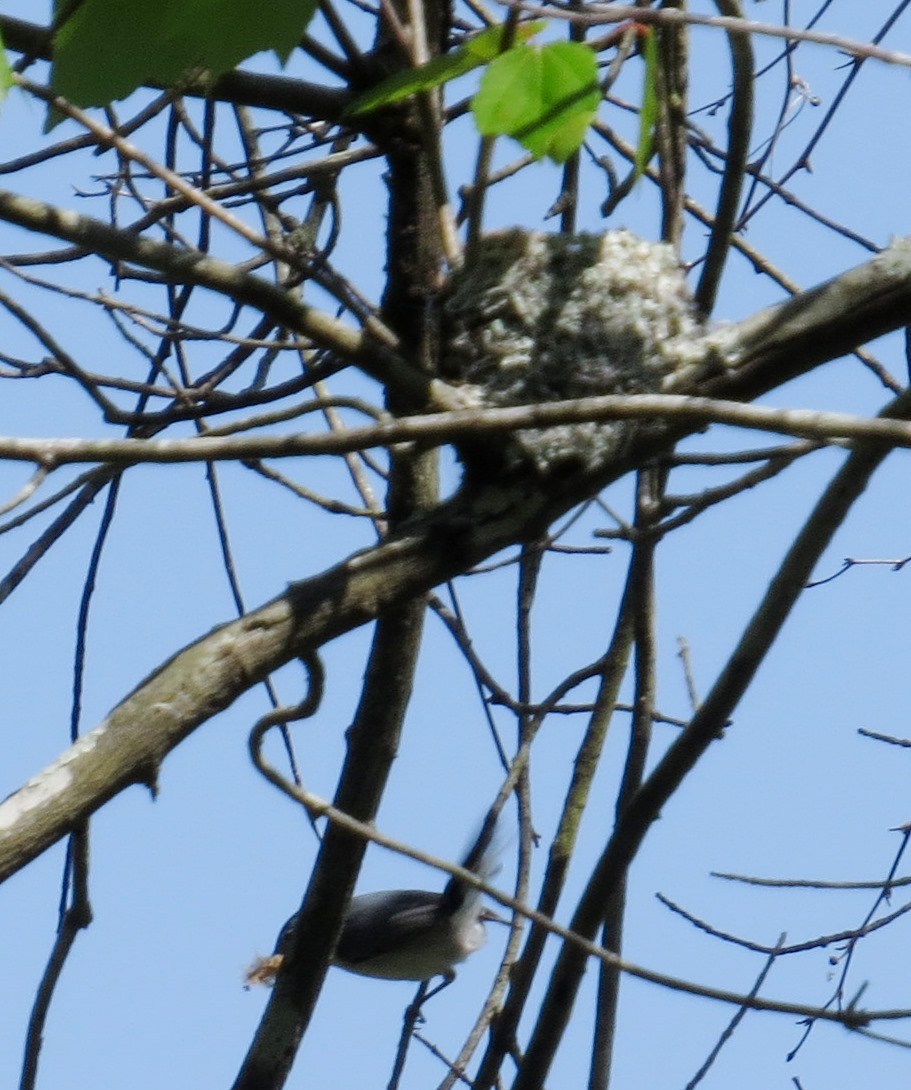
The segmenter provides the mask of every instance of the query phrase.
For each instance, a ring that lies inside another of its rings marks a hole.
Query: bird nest
[[[634,394],[660,391],[667,377],[687,363],[704,330],[672,247],[648,242],[623,229],[602,234],[557,235],[513,229],[482,237],[465,266],[451,276],[444,298],[444,368],[447,379],[461,385],[472,403],[485,407],[514,406],[608,394]],[[508,469],[530,465],[541,474],[564,472],[616,457],[631,428],[616,422],[586,422],[519,431],[500,441]],[[485,439],[486,460],[489,465],[490,443]],[[470,448],[462,448],[470,465]]]

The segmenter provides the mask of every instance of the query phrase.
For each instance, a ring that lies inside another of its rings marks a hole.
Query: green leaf
[[[506,28],[502,25],[489,28],[469,39],[462,48],[480,59],[481,63],[487,63],[503,52]],[[547,20],[533,20],[526,23],[519,24],[514,27],[511,46],[526,42],[546,28]]]
[[[430,90],[461,76],[493,59],[501,52],[505,27],[496,25],[482,32],[451,53],[435,58],[422,66],[395,73],[355,98],[345,111],[349,116],[367,113],[403,100],[417,93]],[[514,37],[523,41],[538,33],[547,24],[542,20],[517,26]]]
[[[655,134],[659,113],[658,69],[659,63],[657,33],[650,28],[644,36],[643,55],[645,62],[645,72],[642,101],[639,118],[639,133],[634,165],[634,182],[642,175],[652,155]]]
[[[13,74],[7,59],[3,45],[2,36],[0,36],[0,103],[5,98],[8,91],[13,84]]]
[[[464,46],[452,53],[435,58],[424,65],[395,73],[356,97],[344,111],[349,116],[361,115],[403,100],[419,92],[430,90],[462,75],[483,64],[483,60],[475,59],[466,50]]]
[[[266,4],[253,0],[84,0],[58,30],[54,44],[54,59],[51,82],[54,90],[80,106],[102,105],[126,96],[143,84],[172,85],[190,71],[202,68],[214,79],[256,52],[272,48],[284,64],[314,12],[317,0],[270,0]]]
[[[479,132],[483,135],[507,135],[513,137],[538,158],[546,155],[558,163],[566,161],[580,146],[600,103],[596,58],[591,50],[580,42],[556,42],[539,47],[517,46],[495,58],[488,67],[471,105]]]

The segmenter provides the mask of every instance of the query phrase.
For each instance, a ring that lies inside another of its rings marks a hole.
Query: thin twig
[[[693,1090],[705,1076],[725,1045],[731,1038],[736,1029],[747,1013],[748,1008],[742,1007],[735,1014],[728,1025],[724,1030],[713,1048],[702,1065],[693,1077],[687,1084],[685,1090]],[[752,988],[749,993],[750,997],[755,997],[759,992],[778,955],[777,948],[771,951],[765,964],[758,975]],[[786,935],[782,933],[777,944],[779,948],[784,943]]]

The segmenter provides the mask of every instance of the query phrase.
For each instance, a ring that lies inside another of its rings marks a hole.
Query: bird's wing
[[[440,918],[441,894],[414,889],[365,894],[354,898],[347,914],[336,950],[336,959],[339,963],[353,965],[365,962],[402,947],[403,939],[418,940],[421,934],[432,929]]]

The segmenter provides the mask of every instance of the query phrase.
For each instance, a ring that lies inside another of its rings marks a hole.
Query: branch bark
[[[407,443],[440,445],[486,434],[585,422],[657,421],[689,433],[712,423],[816,440],[887,444],[893,447],[911,447],[911,422],[812,409],[781,409],[743,404],[737,401],[676,394],[606,395],[504,408],[461,410],[406,417],[375,425],[323,433],[215,437],[208,435],[186,439],[72,439],[0,437],[0,461],[25,461],[50,470],[66,464],[93,463],[122,467],[139,464],[171,464],[292,458],[321,455],[337,455]]]

